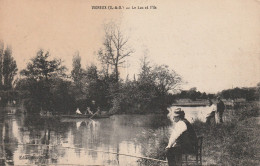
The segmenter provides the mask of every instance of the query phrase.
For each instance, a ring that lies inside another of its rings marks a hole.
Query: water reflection
[[[1,162],[9,162],[9,164],[31,165],[36,164],[76,164],[81,165],[85,164],[94,165],[138,165],[137,158],[117,154],[126,154],[136,156],[146,156],[146,152],[157,144],[159,144],[159,140],[160,136],[168,135],[169,125],[169,121],[165,115],[116,115],[109,118],[95,120],[85,119],[53,118],[43,118],[35,116],[13,115],[2,115],[0,121],[0,139],[1,143],[0,154]],[[197,110],[190,110],[184,108],[188,119],[199,117],[201,113]]]
[[[206,122],[207,113],[208,114],[213,110],[210,110],[208,106],[192,107],[180,107],[174,106],[173,105],[172,110],[175,110],[177,108],[181,108],[185,113],[185,117],[188,121],[192,122],[196,120],[197,119],[201,121]]]

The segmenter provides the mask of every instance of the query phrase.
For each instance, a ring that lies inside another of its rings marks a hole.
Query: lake
[[[66,164],[77,165],[129,165],[134,166],[138,165],[138,156],[147,156],[147,151],[155,146],[161,136],[169,136],[169,131],[172,127],[171,123],[166,115],[114,115],[109,118],[93,120],[87,119],[76,119],[62,118],[58,119],[46,118],[41,118],[36,116],[14,115],[0,114],[0,139],[1,143],[0,154],[0,158],[5,159],[11,164],[20,165],[30,165],[49,164],[62,165]],[[186,114],[187,119],[191,121],[198,119],[205,121],[206,113],[206,107],[182,107]]]

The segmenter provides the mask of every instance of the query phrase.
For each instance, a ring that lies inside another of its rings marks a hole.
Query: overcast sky
[[[33,57],[39,48],[49,50],[53,56],[63,59],[66,66],[71,69],[73,55],[78,50],[82,58],[83,67],[92,63],[97,63],[95,54],[102,45],[103,31],[103,25],[108,22],[113,21],[118,23],[125,35],[129,37],[129,45],[136,51],[128,59],[128,69],[121,69],[121,75],[124,79],[128,73],[131,78],[140,68],[140,59],[146,54],[153,64],[166,64],[182,76],[189,83],[184,86],[185,89],[195,87],[200,91],[215,92],[234,87],[255,86],[260,80],[260,1],[256,0],[155,0],[39,0],[15,0],[11,1],[0,0],[0,38],[13,47],[13,54],[18,64],[19,69],[24,68],[29,59]],[[92,5],[108,5],[137,6],[149,6],[154,5],[158,8],[154,10],[91,10]]]

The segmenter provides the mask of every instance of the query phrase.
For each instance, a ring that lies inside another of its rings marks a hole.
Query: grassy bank
[[[187,99],[178,99],[171,105],[175,106],[192,107],[204,106],[208,106],[209,102],[208,103],[208,99],[199,99],[195,100]],[[234,107],[235,106],[239,106],[240,104],[244,104],[246,100],[244,99],[237,99],[233,101],[231,99],[225,100],[227,99],[222,99],[222,100],[224,103],[226,107],[227,108],[229,109]],[[218,102],[217,99],[212,99],[212,101],[215,105]]]
[[[207,125],[199,121],[195,121],[193,125],[198,135],[202,135],[204,138],[203,146],[203,150],[204,164],[207,165],[213,164],[220,165],[241,165],[245,166],[258,165],[260,164],[259,157],[260,142],[259,138],[260,130],[260,126],[258,122],[259,110],[259,102],[255,102],[251,103],[246,103],[234,110],[228,110],[234,112],[230,113],[227,109],[226,116],[227,121],[222,124],[216,125]]]
[[[202,135],[204,139],[203,142],[203,165],[223,165],[228,166],[239,165],[243,166],[260,165],[259,151],[260,153],[260,129],[259,118],[260,102],[252,102],[250,103],[245,103],[240,105],[233,110],[226,110],[225,115],[225,120],[223,124],[214,125],[208,125],[198,120],[193,123],[193,126],[196,131],[197,135]],[[147,156],[154,158],[161,159],[165,159],[164,149],[167,144],[168,140],[167,135],[160,135],[151,133],[151,137],[159,138],[160,141],[155,141],[152,149],[147,149],[146,152]],[[164,165],[166,164],[150,161],[141,160],[141,165]]]

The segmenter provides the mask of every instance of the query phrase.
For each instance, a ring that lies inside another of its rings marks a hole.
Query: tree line
[[[260,98],[260,83],[258,83],[256,87],[251,87],[245,88],[247,87],[242,88],[238,88],[238,87],[231,89],[223,90],[220,94],[223,98],[228,99],[234,100],[239,99],[246,99],[248,101],[259,100]]]
[[[62,63],[62,59],[55,59],[49,52],[42,49],[38,50],[35,56],[28,62],[26,68],[19,71],[20,77],[14,80],[14,76],[16,75],[18,70],[15,61],[12,56],[12,51],[11,47],[2,47],[1,59],[4,59],[1,64],[1,90],[1,98],[8,90],[9,96],[5,101],[1,99],[1,104],[4,105],[9,101],[15,100],[21,104],[22,103],[28,112],[32,113],[47,112],[52,112],[66,114],[74,113],[77,107],[84,113],[88,107],[92,107],[94,102],[96,106],[102,111],[107,111],[111,113],[136,113],[159,112],[165,111],[168,106],[172,104],[171,93],[179,88],[182,81],[181,77],[173,70],[166,65],[151,65],[147,57],[142,58],[139,72],[131,81],[128,77],[124,80],[120,78],[119,68],[124,66],[127,57],[131,56],[135,52],[129,47],[128,39],[116,25],[112,24],[105,25],[105,33],[103,41],[97,55],[101,65],[101,70],[93,64],[84,68],[81,64],[81,57],[79,52],[76,52],[72,61],[72,69],[69,73],[67,68]]]
[[[67,68],[62,64],[62,60],[54,58],[49,52],[42,49],[38,50],[35,56],[28,62],[26,68],[19,71],[19,77],[15,78],[18,73],[16,62],[12,55],[12,48],[9,46],[4,47],[4,42],[0,43],[0,105],[4,106],[12,101],[16,101],[20,104],[23,104],[27,111],[31,113],[50,112],[64,114],[70,114],[75,112],[77,107],[84,113],[89,106],[95,112],[98,108],[102,111],[106,111],[112,113],[159,113],[166,112],[168,107],[173,104],[175,99],[186,98],[193,100],[202,99],[215,98],[216,94],[208,94],[198,91],[195,87],[185,91],[181,91],[182,77],[167,65],[152,65],[146,55],[140,61],[140,69],[133,79],[129,79],[128,77],[124,80],[120,78],[119,68],[123,67],[127,57],[131,56],[134,52],[129,46],[128,39],[116,25],[108,23],[105,27],[105,33],[103,41],[97,55],[101,66],[100,70],[95,64],[82,68],[80,52],[76,52],[72,61],[72,69],[69,73]],[[248,100],[254,100],[259,99],[259,85],[254,88],[238,88],[225,90],[217,94],[227,99],[244,98]]]
[[[211,99],[216,98],[216,95],[211,93],[202,92],[198,91],[196,87],[192,87],[194,88],[190,88],[189,90],[183,90],[179,93],[175,94],[174,97],[178,99],[191,99],[193,101],[200,99],[200,100],[207,99]]]

